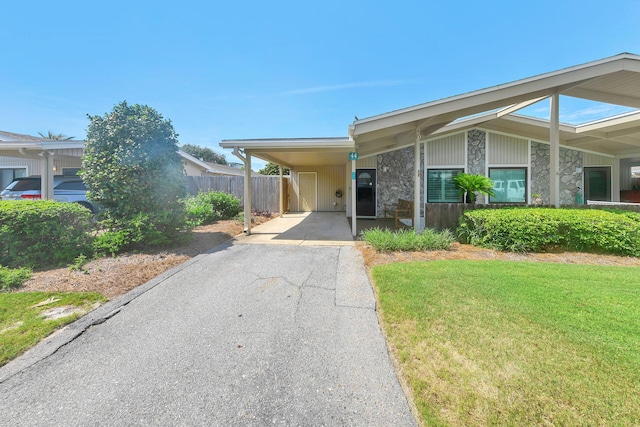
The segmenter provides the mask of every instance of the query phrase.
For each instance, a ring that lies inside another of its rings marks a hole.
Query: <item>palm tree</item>
[[[455,176],[453,180],[457,188],[459,188],[461,195],[466,195],[465,201],[469,203],[475,203],[476,199],[476,193],[480,193],[485,195],[496,196],[493,190],[494,184],[490,178],[477,174],[472,174],[462,173]]]
[[[59,141],[66,141],[73,140],[75,136],[69,136],[69,137],[63,134],[56,134],[49,130],[47,134],[48,135],[43,134],[42,132],[38,132],[38,133],[43,139]]]

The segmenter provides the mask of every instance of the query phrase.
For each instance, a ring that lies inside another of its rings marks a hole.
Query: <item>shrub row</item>
[[[185,199],[185,210],[164,210],[151,213],[139,213],[131,218],[119,219],[105,212],[105,219],[99,224],[102,230],[96,234],[92,215],[86,208],[74,203],[63,203],[42,200],[34,201],[1,201],[0,206],[0,265],[10,267],[20,267],[43,268],[68,264],[81,255],[90,257],[94,255],[114,255],[124,251],[152,247],[166,246],[178,242],[184,241],[190,235],[186,232],[193,226],[235,217],[240,210],[239,200],[231,195],[218,192],[209,192]]]
[[[99,256],[112,255],[126,251],[144,249],[151,247],[165,247],[175,243],[182,243],[190,237],[190,227],[187,223],[184,210],[162,210],[151,213],[139,213],[130,218],[118,219],[107,213],[100,225],[105,231],[100,232],[93,243],[95,254]]]
[[[239,199],[232,195],[221,192],[212,191],[210,192],[202,192],[185,200],[185,206],[188,220],[192,226],[196,226],[208,224],[221,220],[234,218],[240,211]]]
[[[425,229],[422,233],[417,233],[413,230],[402,229],[394,232],[377,228],[365,230],[361,233],[362,239],[371,245],[375,250],[380,252],[403,251],[449,250],[455,239],[453,235],[448,229],[441,232],[429,229]]]
[[[56,266],[66,263],[81,254],[89,252],[92,238],[90,233],[92,225],[90,211],[76,203],[62,203],[41,200],[43,201],[1,201],[0,206],[0,264],[9,267],[30,267],[41,268],[49,266]]]
[[[503,209],[482,209],[464,212],[457,232],[459,241],[477,246],[515,252],[544,252],[558,250],[567,250],[625,255],[640,256],[640,214],[633,212],[579,209],[525,208],[507,208]]]

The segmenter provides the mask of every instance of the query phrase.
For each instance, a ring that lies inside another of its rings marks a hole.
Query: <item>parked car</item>
[[[56,175],[54,178],[54,200],[61,202],[77,203],[89,209],[92,213],[96,213],[96,206],[86,198],[87,188],[79,176],[66,176]],[[17,178],[8,185],[0,194],[0,200],[32,200],[41,198],[41,176],[31,176],[27,177]]]
[[[496,195],[495,197],[496,201],[503,202],[523,202],[525,194],[525,181],[522,179],[514,179],[516,180],[499,181],[495,181],[493,190]]]

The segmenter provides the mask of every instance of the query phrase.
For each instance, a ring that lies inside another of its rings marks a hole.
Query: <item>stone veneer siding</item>
[[[582,152],[561,147],[559,151],[560,156],[559,161],[560,165],[559,169],[560,179],[560,205],[570,205],[575,204],[575,196],[578,189],[582,183],[583,172],[576,172],[576,168],[583,170],[584,164],[584,160]],[[532,142],[531,149],[531,194],[541,194],[544,204],[550,204],[550,145],[536,142]]]
[[[550,200],[550,145],[536,142],[531,142],[531,194],[540,194],[544,204],[549,204]]]
[[[414,147],[413,146],[378,155],[377,160],[377,217],[384,217],[384,205],[396,205],[399,198],[410,200],[414,200],[414,185],[413,181],[414,157]],[[420,182],[421,188],[420,192],[422,201],[423,193],[422,189],[423,163],[421,160],[421,174]],[[421,159],[423,158],[424,144],[421,144]]]
[[[560,174],[560,205],[570,205],[575,204],[575,198],[578,187],[582,187],[582,172],[577,172],[576,173],[576,168],[580,168],[581,171],[583,170],[583,152],[560,147],[560,166],[559,170]]]
[[[474,129],[467,132],[467,173],[472,174],[477,174],[485,176],[486,166],[486,132],[478,129]],[[476,203],[481,204],[485,204],[485,196],[481,194],[477,195]]]

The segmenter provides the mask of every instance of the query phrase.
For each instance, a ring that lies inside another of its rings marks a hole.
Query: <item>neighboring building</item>
[[[55,175],[76,175],[82,165],[82,155],[84,151],[85,142],[80,140],[74,141],[53,141],[33,136],[0,131],[0,189],[4,188],[17,177],[40,175],[43,180],[43,198],[47,198],[47,189],[46,179]],[[205,163],[180,150],[178,152],[182,158],[186,176],[244,176],[244,171],[231,167]],[[51,177],[51,186],[53,182]]]
[[[179,150],[179,153],[183,159],[183,163],[186,176],[244,176],[244,171],[239,168],[202,161],[191,155]],[[261,175],[252,171],[252,176],[261,176]]]
[[[414,221],[420,225],[426,203],[462,202],[462,198],[453,187],[452,179],[459,172],[482,174],[494,179],[496,196],[488,202],[530,204],[532,194],[540,194],[545,204],[557,206],[596,201],[640,201],[640,179],[632,177],[632,170],[640,164],[640,56],[624,53],[616,56],[521,80],[354,121],[350,126],[347,138],[329,138],[224,140],[219,145],[233,150],[249,167],[253,156],[291,169],[291,209],[303,211],[343,211],[350,217],[355,206],[356,217],[374,218],[384,215],[384,205],[397,202],[398,198],[421,201],[415,204]],[[561,95],[636,109],[624,114],[578,125],[559,123]],[[519,110],[544,100],[549,99],[550,118],[546,120],[515,114]],[[355,234],[355,219],[352,224]]]
[[[41,175],[43,179],[43,199],[53,195],[53,175],[75,175],[81,166],[81,156],[84,149],[84,141],[53,141],[32,136],[0,131],[0,188],[4,188],[15,178],[24,176]],[[45,181],[50,178],[50,187]]]

